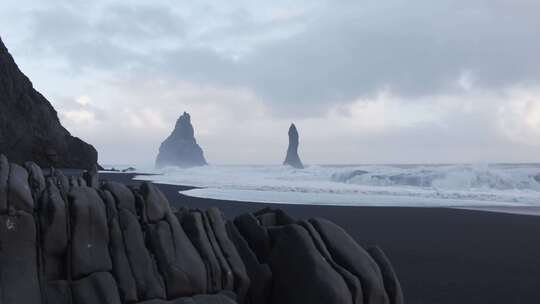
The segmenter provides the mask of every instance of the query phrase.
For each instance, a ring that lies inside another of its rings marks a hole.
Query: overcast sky
[[[300,155],[305,163],[420,163],[457,162],[540,162],[540,0],[443,0],[243,1],[103,1],[69,0],[45,1],[1,0],[0,5],[0,36],[23,71],[56,108],[63,124],[75,135],[94,145],[99,152],[100,163],[153,164],[160,142],[168,136],[182,111],[191,112],[197,139],[210,163],[282,163],[286,150],[288,125],[294,121],[300,132]]]

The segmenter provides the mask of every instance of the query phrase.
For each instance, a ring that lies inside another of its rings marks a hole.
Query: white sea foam
[[[141,180],[150,180],[161,183],[184,185],[203,188],[184,191],[183,194],[199,197],[260,202],[334,205],[407,206],[473,207],[500,206],[516,207],[521,206],[540,206],[540,164],[505,164],[489,165],[365,165],[343,166],[309,166],[305,169],[300,170],[284,166],[223,166],[213,165],[186,169],[166,168],[160,171],[161,175],[145,176],[137,176]]]

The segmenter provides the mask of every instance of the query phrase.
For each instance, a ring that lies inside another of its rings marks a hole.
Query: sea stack
[[[87,169],[93,168],[97,163],[97,152],[95,148],[78,138],[73,136],[61,125],[56,111],[47,99],[34,89],[32,83],[20,70],[0,38],[0,154],[4,154],[15,163],[22,164],[26,161],[32,161],[43,167],[54,166],[60,168]]]
[[[207,163],[204,157],[203,151],[199,145],[198,145],[194,136],[194,129],[191,123],[190,115],[186,112],[184,112],[177,121],[173,131],[160,146],[158,155],[156,161],[156,167],[161,168],[167,166],[190,167],[206,165]]]
[[[293,122],[288,130],[289,143],[285,160],[283,165],[289,165],[295,168],[303,169],[304,167],[299,157],[298,153],[299,139],[299,134]]]

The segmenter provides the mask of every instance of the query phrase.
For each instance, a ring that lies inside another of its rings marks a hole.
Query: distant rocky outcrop
[[[404,304],[399,281],[388,258],[379,247],[362,247],[341,227],[325,219],[298,220],[279,209],[265,209],[228,220],[217,207],[206,210],[181,208],[174,210],[163,193],[152,182],[129,186],[111,181],[100,182],[96,170],[89,171],[82,177],[72,176],[68,178],[58,169],[46,175],[35,163],[27,162],[24,167],[9,162],[7,158],[0,154],[0,303],[5,304],[207,304]]]
[[[30,159],[43,168],[52,164],[58,167],[67,168],[88,169],[97,164],[97,152],[94,147],[73,136],[61,125],[55,110],[49,102],[38,92],[34,89],[32,83],[19,69],[14,60],[0,38],[0,152],[6,155],[13,161],[20,164]]]
[[[289,145],[287,151],[286,157],[283,165],[289,165],[295,168],[303,169],[304,167],[299,157],[298,153],[299,139],[299,134],[293,122],[290,127],[288,132],[289,140]]]
[[[207,165],[201,146],[198,145],[194,136],[194,130],[191,121],[190,115],[186,112],[184,112],[177,121],[173,131],[160,146],[158,155],[156,161],[156,167],[159,168],[167,166],[188,167]]]

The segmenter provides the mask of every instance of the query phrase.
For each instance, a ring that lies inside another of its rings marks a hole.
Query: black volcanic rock
[[[130,187],[114,182],[98,183],[91,188],[74,175],[70,185],[59,169],[46,177],[37,165],[27,162],[25,168],[10,162],[0,153],[0,303],[5,304],[31,303],[80,304],[183,304],[285,304],[289,303],[332,304],[404,304],[401,287],[393,268],[383,251],[376,247],[365,250],[344,230],[332,222],[321,219],[296,220],[281,210],[268,208],[227,221],[217,208],[206,210],[172,209],[166,197],[154,184],[146,183]]]
[[[353,304],[353,298],[344,279],[323,256],[306,230],[299,225],[288,225],[275,232],[275,244],[269,257],[269,264],[273,273],[273,298],[277,299],[271,304],[287,304],[300,303],[323,304],[328,303]],[[366,302],[377,304],[388,304],[381,302]],[[294,288],[291,288],[292,282],[294,282]]]
[[[289,140],[289,145],[287,151],[286,157],[283,165],[289,165],[295,168],[303,169],[304,167],[300,159],[298,154],[299,138],[298,132],[293,122],[290,127],[288,132]]]
[[[90,145],[78,138],[73,136],[61,125],[55,110],[49,102],[38,92],[34,89],[32,83],[19,69],[9,52],[0,39],[0,153],[4,154],[13,162],[21,164],[30,159],[42,167],[52,165],[64,168],[88,169],[97,164],[97,151]]]
[[[161,144],[156,161],[156,167],[159,168],[166,166],[189,167],[206,165],[207,163],[204,157],[201,147],[198,145],[194,136],[194,132],[189,113],[184,112],[177,121],[174,129],[170,136]]]

